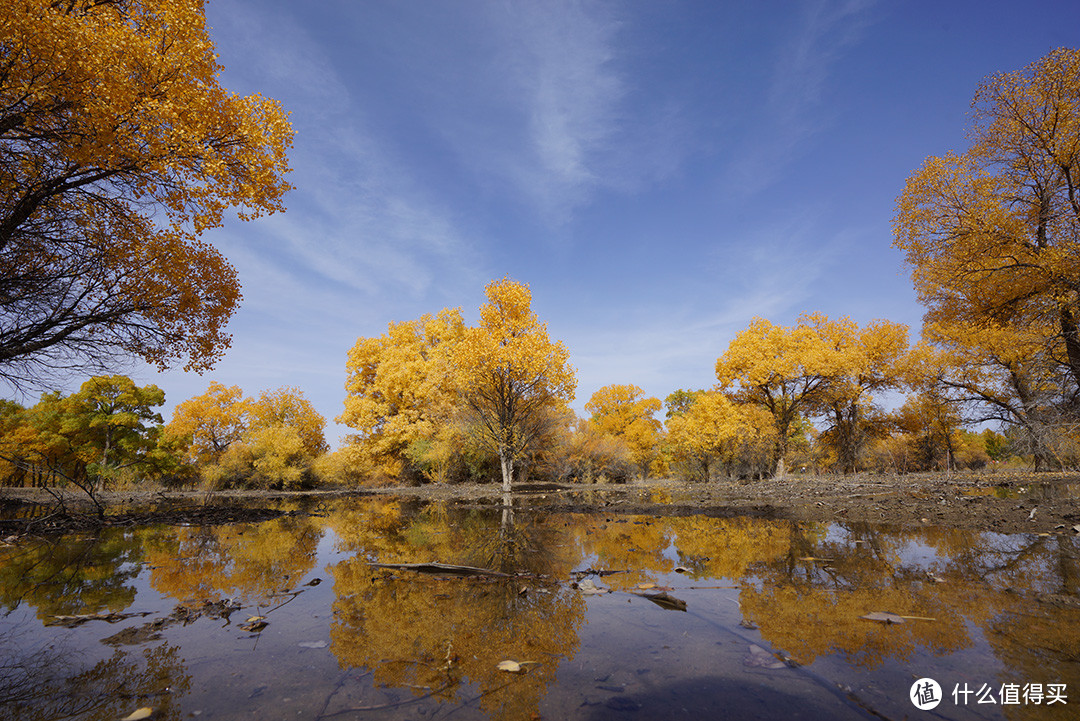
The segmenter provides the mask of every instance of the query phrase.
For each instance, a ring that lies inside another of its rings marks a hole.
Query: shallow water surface
[[[897,718],[1024,719],[1073,717],[1080,700],[1080,577],[1076,536],[1003,535],[931,528],[911,529],[740,518],[606,516],[470,507],[380,498],[342,501],[316,511],[257,524],[117,529],[0,547],[0,717],[24,719],[119,719],[148,706],[156,719],[217,718],[289,719],[408,718],[515,719],[776,718],[819,719]],[[939,706],[920,712],[908,695],[923,677],[937,680]],[[484,569],[491,573],[437,573],[373,566],[434,562]],[[520,663],[520,674],[499,669],[504,660]]]

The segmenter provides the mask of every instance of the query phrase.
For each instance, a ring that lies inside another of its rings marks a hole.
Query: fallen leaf
[[[592,580],[587,578],[578,583],[578,589],[585,595],[600,595],[610,593],[610,589],[598,587]]]
[[[673,571],[679,573],[688,573],[689,569],[687,567],[683,566],[678,566],[673,569]]]
[[[137,710],[128,716],[124,717],[121,721],[140,721],[144,719],[148,719],[153,715],[154,711],[152,707],[142,707]]]
[[[744,664],[751,667],[770,669],[779,669],[786,668],[787,664],[783,661],[779,659],[773,654],[758,646],[751,644],[749,647],[749,655],[744,658]]]
[[[259,632],[268,626],[268,622],[264,620],[257,620],[251,622],[239,625],[238,628],[246,632],[255,633]],[[254,617],[258,619],[263,617]]]
[[[904,623],[904,618],[898,615],[886,612],[872,612],[860,617],[861,619],[884,623],[887,624],[900,624]]]
[[[298,645],[299,647],[312,649],[318,649],[325,648],[328,644],[324,639],[319,641],[310,641],[300,642]]]
[[[809,556],[797,558],[801,561],[816,562],[831,562],[835,559],[817,557]]]
[[[497,663],[497,669],[503,671],[511,673],[520,673],[524,672],[524,669],[520,663],[512,660],[505,660]]]
[[[652,583],[642,583],[638,584],[637,588],[643,590],[647,590],[651,589],[656,588],[656,584]]]

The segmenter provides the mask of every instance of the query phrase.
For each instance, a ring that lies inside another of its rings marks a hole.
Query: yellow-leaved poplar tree
[[[546,323],[541,322],[531,308],[532,295],[528,285],[505,278],[486,285],[487,302],[480,309],[479,326],[466,328],[459,342],[447,347],[446,370],[461,402],[472,414],[472,426],[481,442],[499,457],[504,492],[511,491],[515,464],[525,457],[534,442],[548,433],[551,419],[559,416],[550,412],[573,399],[576,383],[573,367],[568,362],[569,353],[563,343],[549,339]]]
[[[245,398],[240,387],[211,382],[205,393],[178,404],[164,434],[166,444],[176,452],[180,459],[198,472],[211,490],[224,483],[247,483],[264,487],[278,485],[295,487],[312,477],[311,469],[316,458],[327,450],[324,434],[325,420],[298,389],[286,387],[262,391],[257,399]]]
[[[324,435],[326,420],[304,396],[302,391],[293,387],[283,387],[276,390],[263,390],[257,399],[249,400],[246,409],[248,418],[247,422],[249,431],[258,431],[271,428],[282,427],[294,429],[300,441],[303,454],[313,459],[329,450]]]
[[[833,378],[812,411],[826,419],[827,427],[820,440],[835,453],[837,465],[845,472],[857,471],[860,455],[868,440],[886,433],[885,415],[873,405],[873,393],[900,388],[905,382],[904,372],[908,343],[908,326],[884,320],[874,320],[861,329],[853,325],[845,327],[852,334],[838,345],[848,352],[849,360],[846,372]]]
[[[203,0],[20,0],[6,4],[0,16],[0,267],[0,377],[13,383],[32,382],[57,368],[100,367],[112,356],[132,354],[162,368],[181,358],[188,369],[208,369],[230,343],[225,327],[240,298],[236,272],[200,234],[221,224],[227,209],[237,208],[242,220],[281,210],[292,130],[279,103],[259,96],[237,96],[219,85],[220,71],[206,27]]]
[[[653,415],[661,409],[661,400],[651,397],[644,397],[644,391],[636,385],[615,385],[606,386],[596,391],[585,405],[585,410],[591,414],[589,422],[597,432],[623,438],[630,450],[633,461],[642,475],[647,474],[658,457],[658,447],[662,425]]]
[[[459,309],[445,309],[436,316],[426,315],[417,320],[390,323],[385,335],[359,339],[348,353],[345,408],[337,420],[357,431],[350,439],[355,462],[382,475],[397,478],[409,461],[407,454],[410,445],[420,440],[433,438],[441,425],[451,416],[456,394],[442,369],[442,354],[459,341],[465,328]]]
[[[1080,387],[1080,287],[1075,280],[1080,276],[1080,50],[1060,48],[1020,70],[991,76],[978,87],[974,100],[970,147],[966,151],[929,158],[908,180],[897,206],[894,245],[904,251],[921,302],[927,307],[926,323],[947,329],[951,349],[963,342],[964,329],[971,329],[972,343],[987,349],[996,342],[987,338],[1011,327],[1030,341],[1032,330],[1040,330],[1045,348],[1038,354],[1057,365],[1068,377],[1065,399]],[[1010,361],[998,364],[997,374],[1008,374]],[[1012,402],[1022,404],[1023,400],[1014,392]]]
[[[211,381],[205,393],[182,402],[175,407],[172,418],[165,429],[166,440],[176,448],[182,461],[198,466],[216,463],[229,446],[239,441],[247,427],[246,423],[247,403],[239,386],[226,386],[216,381]]]
[[[690,464],[693,469],[692,474],[706,481],[710,478],[712,465],[715,460],[725,468],[729,476],[734,476],[739,469],[748,474],[760,474],[771,471],[777,432],[773,417],[765,408],[754,404],[735,403],[723,393],[707,392],[696,395],[688,407],[667,420],[668,441],[677,457]]]
[[[852,353],[858,327],[847,318],[831,322],[824,314],[802,314],[794,327],[777,326],[762,318],[755,319],[747,329],[739,333],[716,363],[716,373],[721,389],[733,391],[736,401],[758,405],[773,416],[776,432],[773,460],[777,476],[783,476],[783,461],[788,448],[789,433],[799,415],[808,412],[823,401],[833,382],[848,375],[857,368],[860,361],[858,353]]]

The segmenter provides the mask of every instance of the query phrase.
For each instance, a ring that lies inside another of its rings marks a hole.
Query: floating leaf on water
[[[687,567],[683,566],[678,566],[673,569],[673,571],[679,573],[688,573],[689,569]]]
[[[311,586],[311,587],[319,585],[321,582],[321,578],[316,577],[304,585],[307,586]]]
[[[814,562],[833,562],[834,559],[809,556],[797,558],[801,561]]]
[[[328,644],[324,639],[319,641],[305,641],[298,644],[299,647],[313,649],[319,649],[326,648]]]
[[[884,623],[887,624],[900,624],[904,623],[904,617],[894,614],[886,612],[872,612],[860,617],[861,619]]]
[[[743,659],[746,666],[768,669],[778,669],[787,668],[787,664],[782,660],[778,659],[775,655],[756,645],[751,644],[749,647],[749,655]]]
[[[638,584],[637,588],[643,590],[647,590],[656,588],[656,584],[652,583],[642,583]]]
[[[240,629],[247,632],[254,633],[259,632],[268,626],[268,622],[264,620],[255,620],[244,624],[238,625]],[[262,617],[252,617],[261,619]]]
[[[598,587],[592,580],[587,578],[578,583],[578,589],[585,595],[598,595],[610,593],[610,589]]]
[[[667,610],[687,611],[687,605],[685,601],[674,597],[664,592],[659,593],[641,594],[635,594],[647,599],[661,607]]]
[[[258,615],[254,615],[249,617],[246,621],[246,623],[252,623],[260,621],[266,620],[265,616]]]
[[[152,707],[142,707],[120,720],[123,721],[140,721],[144,719],[148,719],[153,715],[154,711]]]
[[[525,670],[520,663],[512,660],[505,660],[497,663],[497,670],[513,673],[521,673]]]

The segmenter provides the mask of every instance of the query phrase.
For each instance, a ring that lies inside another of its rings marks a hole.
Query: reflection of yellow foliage
[[[334,652],[342,666],[371,667],[377,683],[442,689],[436,698],[459,701],[467,683],[486,693],[480,706],[497,718],[527,718],[553,679],[559,659],[573,654],[577,647],[577,629],[583,618],[584,604],[576,590],[536,580],[541,573],[547,578],[567,578],[577,558],[576,548],[563,542],[561,524],[504,524],[490,514],[454,511],[436,503],[417,513],[406,513],[399,503],[380,500],[334,513],[329,520],[344,546],[357,554],[332,568],[337,598],[331,636]],[[370,568],[366,563],[373,562],[443,562],[486,567],[510,573],[524,571],[534,575],[518,580],[482,578],[438,578],[405,571],[393,573]],[[541,662],[523,676],[509,678],[495,667],[503,659]]]
[[[577,630],[583,621],[584,603],[577,591],[564,586],[548,593],[520,593],[521,582],[477,579],[443,579],[414,576],[404,577],[376,574],[357,558],[334,566],[336,599],[331,630],[332,650],[343,667],[371,667],[377,684],[442,689],[436,699],[459,702],[468,684],[484,693],[479,705],[494,718],[519,719],[534,713],[546,689],[554,680],[558,662],[574,654],[578,646]],[[509,660],[540,662],[525,675],[510,677],[497,669],[498,662]]]
[[[754,519],[744,517],[730,518],[691,517],[671,518],[669,523],[674,536],[681,564],[687,567],[691,576],[726,578],[738,581],[751,567],[772,562],[787,555],[790,547],[791,522]]]
[[[309,519],[282,518],[251,525],[172,529],[156,532],[146,541],[146,562],[152,568],[151,585],[160,592],[184,601],[217,600],[235,595],[268,602],[275,592],[290,588],[314,567],[316,547],[321,534]]]
[[[886,659],[909,660],[918,645],[942,655],[970,645],[962,616],[935,599],[913,593],[910,588],[868,587],[849,589],[817,588],[802,584],[768,585],[764,590],[749,586],[740,593],[740,603],[746,618],[759,626],[762,634],[774,647],[782,649],[800,664],[809,664],[818,656],[841,652],[856,666],[875,667]],[[859,618],[874,611],[886,611],[900,615],[928,617],[934,621],[912,620],[900,625],[884,625]]]
[[[106,529],[96,536],[82,539],[67,537],[52,540],[0,547],[0,607],[13,608],[23,601],[37,607],[38,618],[45,620],[54,615],[69,615],[124,610],[134,601],[136,590],[132,582],[138,574],[139,563],[142,559],[141,537],[114,529]]]

